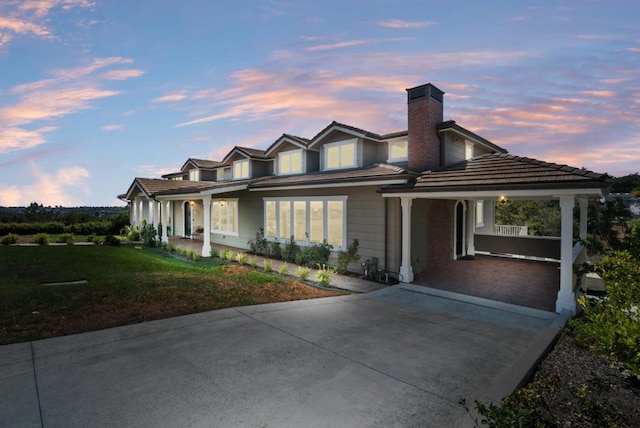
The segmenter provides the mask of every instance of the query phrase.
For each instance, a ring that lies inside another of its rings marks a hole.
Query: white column
[[[579,237],[582,241],[586,241],[587,237],[587,225],[588,221],[587,217],[588,213],[588,199],[584,198],[579,199],[580,214]]]
[[[137,199],[134,198],[131,202],[130,209],[130,223],[131,225],[135,225],[137,221]]]
[[[202,257],[210,257],[211,253],[211,243],[210,239],[211,227],[211,195],[204,196],[202,199],[204,210],[203,220],[204,234],[203,245],[201,253]]]
[[[475,255],[475,242],[474,238],[475,228],[475,222],[477,205],[475,200],[470,200],[472,201],[467,201],[468,206],[467,213],[467,230],[466,232],[467,236],[466,241],[467,245],[467,249],[466,254],[471,256]]]
[[[401,198],[402,218],[402,257],[400,269],[400,273],[404,283],[413,283],[414,277],[411,261],[411,214],[412,198],[404,197]]]
[[[161,240],[164,244],[169,242],[167,233],[168,223],[168,219],[169,207],[170,201],[164,201],[161,211],[162,211],[162,235]]]
[[[155,230],[159,229],[158,228],[159,223],[158,202],[153,199],[149,199],[150,210],[150,214],[151,218],[150,221],[153,225]]]
[[[560,279],[560,288],[556,303],[556,312],[559,313],[566,308],[575,314],[576,305],[575,296],[573,290],[573,258],[572,254],[573,242],[573,210],[575,203],[573,195],[560,197],[561,219],[561,256]]]

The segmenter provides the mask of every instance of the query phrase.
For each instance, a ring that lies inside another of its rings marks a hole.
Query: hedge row
[[[77,235],[85,235],[94,234],[99,235],[118,234],[121,230],[113,230],[120,227],[111,221],[107,220],[105,221],[97,221],[67,225],[60,222],[15,223],[0,223],[0,236],[4,236],[13,233],[20,235],[29,235],[39,233],[47,233],[51,234],[70,233]]]

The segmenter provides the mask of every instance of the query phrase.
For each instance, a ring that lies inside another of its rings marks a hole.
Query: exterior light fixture
[[[498,202],[502,204],[507,202],[507,197],[504,195],[500,195],[498,199]]]

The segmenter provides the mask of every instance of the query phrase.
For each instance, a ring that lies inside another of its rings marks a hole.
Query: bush
[[[230,250],[226,250],[223,254],[223,258],[228,261],[232,261],[235,260],[236,256],[236,254],[234,251]]]
[[[269,251],[269,244],[264,235],[264,228],[260,227],[254,238],[249,240],[248,244],[250,248],[250,252],[261,255],[268,255]]]
[[[141,239],[141,230],[140,226],[127,225],[121,230],[121,234],[125,236],[128,241],[140,241]]]
[[[302,247],[296,258],[296,263],[310,268],[320,265],[327,264],[328,262],[332,246],[325,241],[321,244],[313,243],[308,246]]]
[[[273,269],[273,262],[269,259],[264,259],[263,263],[263,267],[264,271],[268,273],[272,271]]]
[[[269,255],[274,258],[277,259],[281,259],[282,257],[282,251],[280,243],[278,240],[276,240],[269,243]]]
[[[104,242],[105,241],[103,237],[97,236],[91,241],[96,245],[102,245]]]
[[[300,248],[292,236],[288,242],[284,246],[282,250],[282,259],[287,262],[291,263],[295,263],[299,253],[300,253]]]
[[[278,268],[278,273],[282,275],[283,275],[287,274],[288,270],[289,267],[287,263],[282,263]]]
[[[238,252],[236,255],[235,260],[241,265],[243,265],[247,263],[248,258],[247,254],[242,252]]]
[[[64,233],[60,235],[59,236],[57,240],[58,243],[65,243],[68,245],[73,245],[74,243],[74,239],[73,234],[69,233]]]
[[[347,251],[339,251],[337,258],[336,265],[335,269],[336,273],[342,274],[346,272],[348,268],[348,266],[351,262],[359,260],[360,257],[358,253],[359,243],[357,239],[354,239],[350,245],[348,246]]]
[[[10,233],[8,234],[2,238],[2,245],[9,246],[7,245],[11,245],[17,243],[19,236],[16,234]]]
[[[211,257],[215,258],[220,256],[218,251],[217,248],[213,247],[211,247],[210,252],[210,257]]]
[[[249,257],[247,261],[247,264],[252,267],[255,268],[257,264],[257,258],[255,257]]]
[[[573,329],[577,343],[601,355],[612,357],[622,364],[631,376],[640,379],[640,261],[627,251],[618,251],[604,257],[600,266],[596,270],[605,280],[607,296],[599,301],[589,302],[583,296],[578,300],[583,310],[582,316],[572,321],[570,325]]]
[[[299,266],[296,270],[296,274],[302,281],[306,281],[307,280],[309,276],[311,271],[309,268],[301,266]]]
[[[91,233],[93,234],[89,234],[86,238],[86,242],[94,242],[97,236],[95,233]]]
[[[39,245],[48,245],[50,241],[50,239],[49,234],[45,233],[38,233],[33,236],[33,242]]]
[[[321,286],[328,287],[331,283],[334,274],[333,270],[329,270],[326,265],[319,265],[318,270],[316,274],[316,280]]]
[[[105,236],[104,241],[105,244],[115,246],[120,246],[121,242],[116,236],[110,234]]]
[[[153,224],[148,223],[144,223],[142,228],[140,230],[140,236],[143,241],[145,246],[152,247],[152,248],[157,246],[157,231]]]

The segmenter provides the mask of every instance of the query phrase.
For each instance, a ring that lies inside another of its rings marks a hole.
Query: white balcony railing
[[[528,236],[528,226],[504,225],[494,225],[494,235],[513,236]]]

